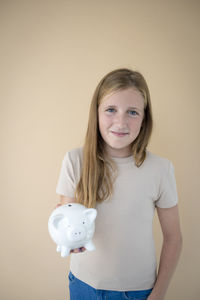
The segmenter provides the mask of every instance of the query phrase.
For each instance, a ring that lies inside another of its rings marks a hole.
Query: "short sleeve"
[[[75,194],[75,189],[76,187],[74,169],[73,164],[71,160],[68,152],[67,152],[63,159],[59,176],[58,182],[56,188],[56,193],[62,195],[67,196],[71,198],[74,198]]]
[[[159,198],[155,201],[155,205],[158,207],[163,208],[169,208],[174,206],[178,203],[178,199],[176,183],[175,177],[173,164],[169,161],[168,166],[167,172],[164,173],[161,181],[160,188]]]

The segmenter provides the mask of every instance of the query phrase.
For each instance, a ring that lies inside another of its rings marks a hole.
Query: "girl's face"
[[[127,89],[118,91],[110,94],[106,96],[102,99],[98,109],[99,127],[100,132],[103,139],[105,143],[106,150],[110,156],[115,157],[125,157],[131,155],[131,144],[137,137],[140,131],[144,115],[144,99],[140,92],[132,87]]]

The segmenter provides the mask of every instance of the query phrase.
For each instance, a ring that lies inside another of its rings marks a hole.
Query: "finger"
[[[76,253],[80,252],[79,249],[80,248],[77,248],[70,251],[72,253]]]
[[[74,253],[78,253],[82,252],[86,250],[85,247],[79,247],[81,248],[77,248],[70,251],[70,252]]]

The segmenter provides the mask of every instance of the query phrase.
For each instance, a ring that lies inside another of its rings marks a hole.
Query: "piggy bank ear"
[[[62,214],[59,214],[52,216],[49,222],[56,230],[58,228],[58,224],[61,220],[62,218],[63,220],[64,215]]]
[[[94,221],[97,215],[97,210],[92,208],[88,208],[90,209],[86,209],[83,213],[89,220],[91,223]]]

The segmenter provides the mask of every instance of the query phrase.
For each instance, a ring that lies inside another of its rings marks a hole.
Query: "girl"
[[[163,300],[171,278],[177,264],[181,250],[182,240],[178,213],[176,185],[173,166],[170,160],[156,155],[148,151],[147,147],[152,131],[152,116],[150,96],[147,84],[143,76],[138,72],[126,68],[115,70],[107,74],[99,83],[94,93],[90,110],[88,126],[84,146],[67,152],[63,160],[56,191],[61,196],[59,206],[73,201],[97,209],[96,227],[93,240],[97,250],[89,252],[82,248],[73,250],[70,258],[69,287],[71,300],[106,299],[134,299]],[[163,242],[158,272],[157,269],[152,226],[155,207],[157,211],[163,235]]]

